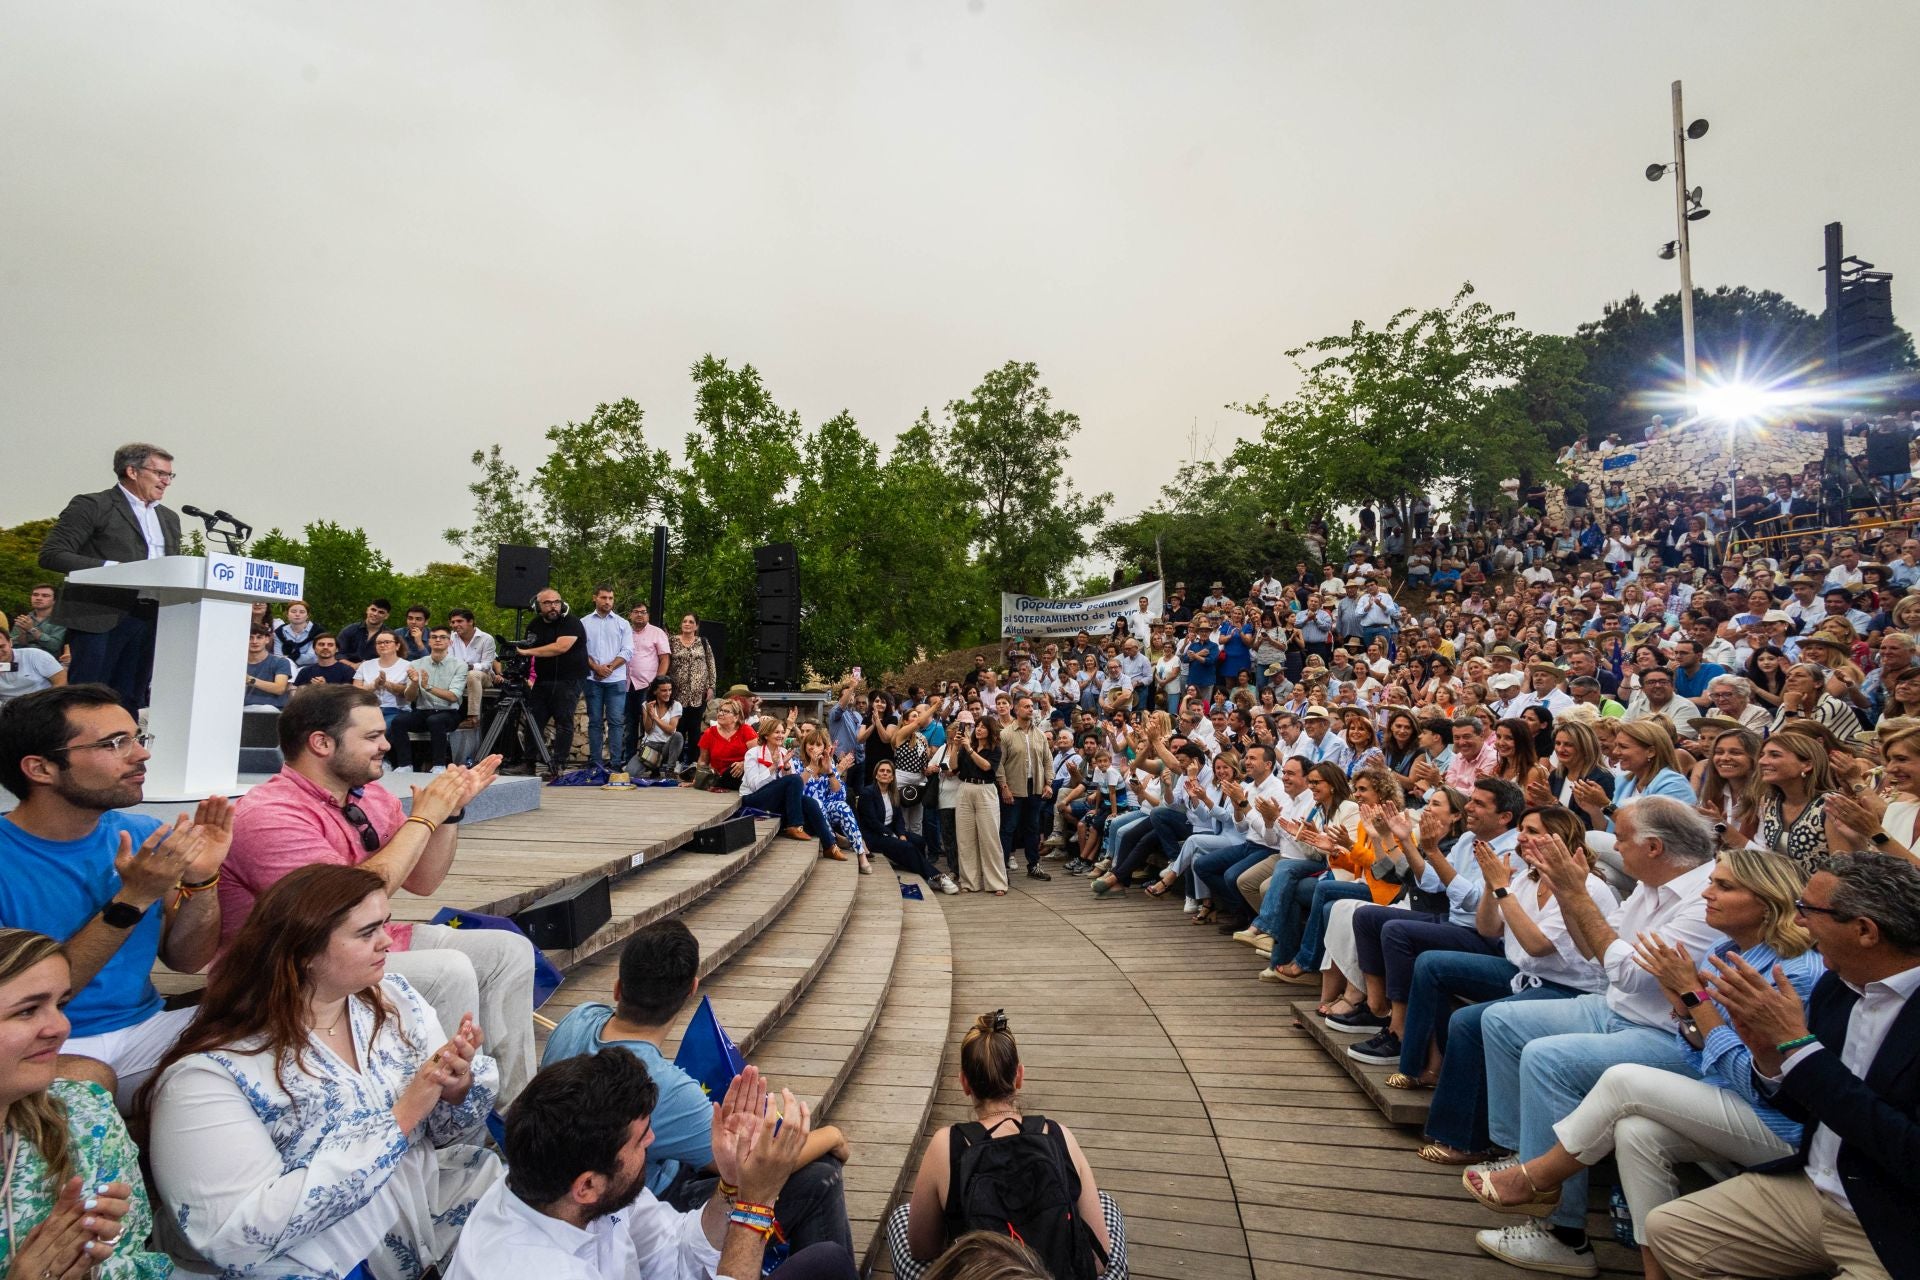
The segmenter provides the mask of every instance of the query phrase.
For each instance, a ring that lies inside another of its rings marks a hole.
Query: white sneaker
[[[1184,898],[1182,910],[1184,914],[1192,915],[1197,913],[1199,909],[1199,904],[1197,900],[1190,896]]]
[[[960,893],[959,886],[949,877],[943,875],[937,878],[936,885],[940,892],[951,895]]]
[[[1575,1249],[1563,1243],[1541,1221],[1529,1221],[1515,1226],[1496,1229],[1485,1229],[1476,1233],[1476,1242],[1485,1252],[1507,1263],[1525,1269],[1573,1277],[1593,1277],[1598,1275],[1598,1266],[1590,1242],[1585,1248]]]

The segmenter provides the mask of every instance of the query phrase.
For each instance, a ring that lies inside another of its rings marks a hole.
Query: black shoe
[[[1347,1049],[1347,1055],[1355,1060],[1374,1065],[1398,1065],[1402,1051],[1401,1039],[1389,1029],[1380,1031],[1372,1037]]]
[[[1026,874],[1028,878],[1045,881],[1050,881],[1052,878],[1050,874],[1036,866],[1028,868]]]
[[[1357,1035],[1369,1035],[1387,1029],[1389,1022],[1387,1018],[1373,1013],[1370,1009],[1363,1007],[1349,1014],[1328,1014],[1323,1021],[1328,1029],[1342,1034]]]

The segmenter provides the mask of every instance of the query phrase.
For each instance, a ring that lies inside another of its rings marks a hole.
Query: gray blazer
[[[148,545],[124,494],[117,485],[101,492],[73,496],[43,541],[38,561],[41,568],[63,573],[97,567],[110,560],[118,562],[148,558]],[[111,630],[126,613],[138,607],[138,594],[130,590],[68,584],[62,588],[53,619],[72,630],[95,633]],[[157,508],[167,555],[179,554],[182,542],[179,514],[164,505]]]

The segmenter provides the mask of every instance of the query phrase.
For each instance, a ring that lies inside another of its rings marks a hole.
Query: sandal
[[[1562,1199],[1559,1185],[1542,1190],[1533,1180],[1523,1164],[1516,1165],[1526,1180],[1529,1191],[1528,1197],[1522,1201],[1509,1203],[1499,1200],[1490,1187],[1490,1171],[1468,1169],[1462,1173],[1462,1184],[1484,1206],[1497,1212],[1543,1218],[1555,1211]]]
[[[1433,1089],[1437,1082],[1399,1072],[1395,1072],[1386,1077],[1384,1082],[1387,1087],[1403,1090]]]
[[[1318,1006],[1316,1012],[1322,1019],[1334,1015],[1346,1016],[1358,1012],[1362,1006],[1348,1001],[1344,996],[1333,1001],[1324,1002]]]
[[[1423,1161],[1446,1166],[1463,1166],[1475,1164],[1498,1157],[1499,1152],[1489,1151],[1474,1153],[1461,1153],[1445,1144],[1430,1142],[1418,1149],[1417,1154]]]
[[[1008,891],[1004,889],[993,891],[993,896],[1000,897],[1006,896]]]
[[[1170,882],[1163,880],[1158,880],[1144,889],[1147,896],[1157,898],[1165,896],[1170,887]]]
[[[1197,925],[1212,924],[1215,918],[1211,905],[1202,905],[1190,918],[1191,923]]]

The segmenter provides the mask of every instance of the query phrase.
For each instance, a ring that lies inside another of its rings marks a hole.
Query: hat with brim
[[[1777,609],[1770,609],[1762,615],[1761,621],[1768,624],[1779,623],[1785,623],[1791,625],[1793,620],[1785,611]]]
[[[1330,715],[1326,707],[1316,704],[1311,704],[1301,714],[1302,720],[1315,719],[1330,719]]]
[[[1519,688],[1522,683],[1521,677],[1515,673],[1503,673],[1491,676],[1487,681],[1488,688],[1494,690],[1506,690]]]
[[[1493,647],[1487,656],[1491,659],[1500,659],[1515,660],[1518,656],[1513,649],[1504,645]]]
[[[1803,651],[1810,646],[1820,646],[1845,655],[1848,651],[1848,646],[1842,642],[1824,633],[1816,633],[1798,638],[1798,647]]]
[[[727,689],[724,696],[730,698],[750,698],[755,696],[749,687],[743,683],[736,683]]]
[[[1528,672],[1548,674],[1557,678],[1564,674],[1563,670],[1554,664],[1546,662],[1536,662],[1529,665]]]
[[[1725,716],[1700,716],[1691,721],[1681,732],[1686,733],[1691,732],[1696,736],[1700,729],[1709,729],[1725,732],[1741,729],[1745,727],[1741,722]]]
[[[1269,677],[1281,676],[1284,672],[1284,666],[1280,663],[1273,663],[1265,668],[1264,674]]]

